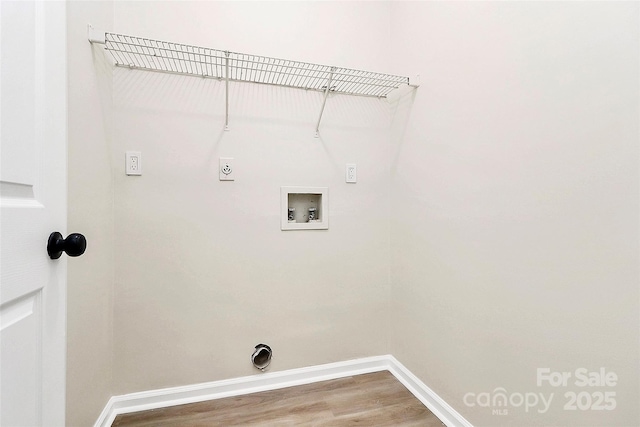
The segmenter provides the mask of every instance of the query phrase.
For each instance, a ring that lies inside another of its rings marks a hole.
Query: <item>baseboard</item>
[[[117,415],[159,408],[223,398],[277,389],[386,370],[391,373],[430,410],[449,427],[471,427],[470,423],[416,377],[391,355],[378,356],[276,372],[255,375],[213,382],[141,392],[112,397],[100,415],[93,427],[110,427]]]
[[[396,359],[392,356],[388,355],[390,362],[390,366],[388,370],[417,398],[435,415],[448,427],[473,427],[473,425],[454,409],[450,405],[427,386]]]

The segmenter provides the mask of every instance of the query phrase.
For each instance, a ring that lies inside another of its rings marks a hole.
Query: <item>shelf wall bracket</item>
[[[87,25],[88,35],[88,39],[90,43],[106,44],[106,35],[105,31],[100,31],[94,28],[93,25],[89,24]]]
[[[224,130],[229,132],[229,66],[230,52],[225,50],[225,109],[225,123]]]
[[[322,117],[325,107],[329,91],[331,90],[331,84],[333,79],[333,75],[336,68],[331,66],[331,69],[326,87],[325,86],[323,101],[317,122],[315,130],[315,138],[319,138],[319,128]]]

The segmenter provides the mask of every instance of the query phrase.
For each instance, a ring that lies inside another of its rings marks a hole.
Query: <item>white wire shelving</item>
[[[229,130],[229,82],[246,82],[296,88],[323,92],[324,96],[315,131],[318,137],[320,123],[326,102],[329,93],[385,98],[392,92],[406,85],[418,87],[410,84],[408,77],[296,61],[234,52],[107,32],[98,32],[89,24],[89,42],[103,44],[113,59],[116,66],[153,71],[217,79],[226,82],[226,91],[225,130]]]

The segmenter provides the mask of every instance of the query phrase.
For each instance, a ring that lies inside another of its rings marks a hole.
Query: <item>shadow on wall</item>
[[[405,136],[411,113],[418,91],[418,89],[408,86],[403,86],[389,96],[389,104],[391,121],[390,128],[390,136],[393,146],[391,154],[390,173],[393,178],[396,173],[398,161],[401,153]]]
[[[225,82],[217,79],[186,76],[117,67],[113,71],[113,99],[115,108],[151,113],[160,112],[172,112],[177,115],[197,117],[201,115],[210,116],[213,123],[224,123],[225,109]],[[229,115],[230,125],[246,120],[253,122],[277,121],[284,124],[309,124],[313,128],[320,112],[323,94],[321,92],[240,82],[229,82]],[[382,98],[377,102],[362,102],[362,97],[330,93],[321,124],[329,122],[337,129],[379,128],[388,126],[387,120],[379,120],[382,116],[387,117],[389,102]],[[106,59],[102,58],[103,64],[108,67]]]
[[[102,147],[104,150],[105,159],[111,159],[111,146],[113,139],[113,99],[112,95],[114,86],[114,69],[110,61],[104,54],[103,48],[90,44],[92,54],[93,66],[95,71],[96,81],[98,86],[100,106],[101,106],[102,119],[99,123],[103,125],[102,131],[105,137],[106,144]]]

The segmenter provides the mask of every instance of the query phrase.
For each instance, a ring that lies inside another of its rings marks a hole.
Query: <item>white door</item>
[[[51,261],[46,250],[48,235],[54,231],[66,233],[66,4],[62,2],[0,0],[0,318],[0,425],[4,427],[23,426],[64,426],[65,393],[66,257]]]

